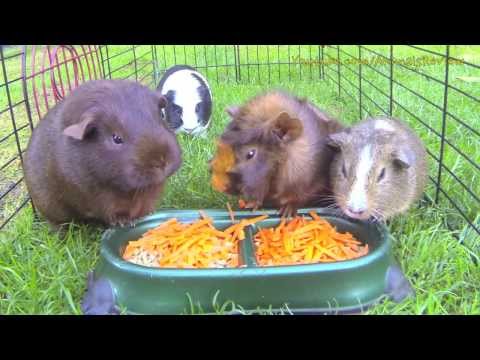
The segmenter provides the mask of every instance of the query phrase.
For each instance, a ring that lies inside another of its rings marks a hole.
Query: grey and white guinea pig
[[[373,219],[380,220],[387,220],[408,210],[422,195],[428,179],[428,169],[426,148],[418,135],[406,122],[396,119],[381,116],[364,120],[345,130],[329,135],[328,145],[334,149],[336,153],[332,162],[330,173],[334,196],[337,204],[344,214],[352,218],[363,220]]]
[[[212,93],[207,81],[200,73],[190,66],[184,65],[175,65],[167,70],[161,79],[157,88],[168,100],[167,106],[163,111],[164,118],[169,127],[176,132],[185,132],[192,135],[198,135],[204,133],[208,128],[210,124],[212,109]]]

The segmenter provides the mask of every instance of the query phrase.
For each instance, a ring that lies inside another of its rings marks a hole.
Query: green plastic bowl
[[[238,268],[181,269],[151,268],[127,262],[121,256],[128,242],[137,239],[146,231],[173,217],[183,222],[191,222],[200,218],[197,210],[171,210],[159,212],[139,221],[135,227],[108,229],[102,237],[100,258],[95,270],[89,275],[88,288],[82,306],[84,314],[115,314],[122,307],[132,314],[181,314],[190,308],[191,304],[198,305],[207,313],[215,311],[213,299],[219,304],[229,300],[249,311],[268,309],[274,311],[287,308],[294,313],[339,313],[360,312],[387,297],[399,302],[413,293],[407,280],[393,259],[389,233],[384,225],[340,218],[326,209],[301,209],[298,214],[308,216],[309,210],[314,210],[337,228],[341,232],[350,232],[359,240],[369,245],[369,254],[353,260],[325,263],[285,266],[257,267],[253,237],[259,227],[269,227],[277,225],[280,219],[277,211],[235,211],[236,219],[249,218],[265,214],[269,215],[268,219],[247,228],[246,237],[240,248],[240,262],[247,266]],[[227,211],[217,210],[205,210],[206,214],[212,218],[216,227],[222,229],[232,224]]]

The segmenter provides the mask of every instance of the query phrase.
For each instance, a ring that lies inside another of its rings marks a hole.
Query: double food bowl
[[[261,215],[268,214],[269,218],[246,228],[246,237],[240,244],[240,261],[243,267],[235,268],[183,269],[151,268],[128,262],[122,259],[123,252],[129,241],[137,240],[148,230],[171,218],[176,218],[182,222],[191,222],[199,219],[199,212],[195,210],[174,210],[162,211],[143,219],[132,228],[115,228],[107,230],[102,237],[100,258],[94,271],[89,274],[88,287],[82,305],[83,314],[115,314],[124,308],[128,314],[182,314],[193,304],[198,305],[206,313],[215,313],[214,297],[219,305],[229,300],[251,312],[267,308],[274,312],[287,308],[294,313],[359,313],[386,298],[399,302],[413,293],[412,288],[393,258],[390,235],[384,225],[344,219],[336,216],[326,209],[301,209],[298,214],[309,217],[308,212],[313,210],[337,228],[338,232],[351,232],[358,240],[369,245],[369,254],[352,260],[314,264],[260,267],[256,262],[254,236],[259,228],[276,226],[281,221],[277,211],[235,211],[236,221]],[[232,222],[227,211],[217,210],[204,210],[206,214],[213,219],[215,227],[221,230],[230,226]]]

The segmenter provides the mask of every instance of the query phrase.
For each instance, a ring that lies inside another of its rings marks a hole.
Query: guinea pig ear
[[[410,167],[413,163],[415,159],[415,154],[414,152],[409,150],[410,149],[399,149],[401,150],[396,150],[392,152],[392,157],[394,165],[398,166],[399,168],[406,169]]]
[[[167,97],[159,93],[156,94],[158,94],[159,108],[162,109],[166,107],[168,103],[168,101]]]
[[[242,130],[241,129],[237,121],[233,120],[227,124],[225,128],[225,132],[236,131]]]
[[[281,112],[273,122],[272,125],[272,131],[281,141],[285,142],[289,142],[294,140],[298,138],[302,134],[303,130],[303,126],[300,120],[296,118],[292,118],[287,112]]]
[[[85,113],[81,118],[79,122],[69,126],[63,130],[63,134],[77,140],[83,140],[87,137],[89,133],[94,130],[93,122],[95,119],[94,113]]]
[[[340,151],[341,149],[347,141],[348,134],[345,132],[337,132],[339,133],[334,133],[327,136],[326,144],[331,148],[336,151]]]
[[[240,108],[239,106],[230,106],[226,108],[225,111],[231,118],[234,118],[239,114]]]
[[[171,90],[169,90],[164,96],[167,102],[166,102],[165,106],[166,106],[168,102],[173,102],[175,95],[175,91]]]

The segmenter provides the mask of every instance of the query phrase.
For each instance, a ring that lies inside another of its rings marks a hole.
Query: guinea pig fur
[[[207,81],[200,73],[190,66],[182,65],[176,65],[166,71],[158,85],[157,89],[167,98],[168,102],[164,110],[165,116],[165,120],[170,128],[178,132],[185,132],[192,135],[205,134],[211,122],[212,104],[212,93]]]
[[[331,171],[331,181],[336,202],[342,212],[352,218],[363,220],[371,219],[383,221],[404,212],[416,201],[422,196],[427,180],[427,171],[426,150],[420,138],[402,121],[385,117],[378,117],[363,121],[348,129],[329,136],[329,144],[336,152]]]
[[[305,99],[300,99],[285,92],[276,90],[261,94],[251,99],[245,105],[226,109],[232,120],[221,137],[221,141],[232,146],[235,156],[235,164],[229,172],[230,182],[227,193],[242,196],[255,204],[254,209],[264,204],[280,208],[280,213],[285,216],[294,215],[298,208],[320,202],[329,194],[329,170],[333,152],[326,144],[327,135],[344,128],[337,121],[329,117]]]
[[[106,225],[120,225],[132,222],[153,211],[167,178],[177,171],[181,164],[181,152],[174,133],[168,129],[162,120],[160,109],[166,105],[166,99],[159,93],[137,83],[124,80],[96,80],[85,83],[74,90],[70,95],[51,109],[34,130],[24,158],[24,169],[26,184],[35,207],[54,227],[71,221],[100,223]]]

